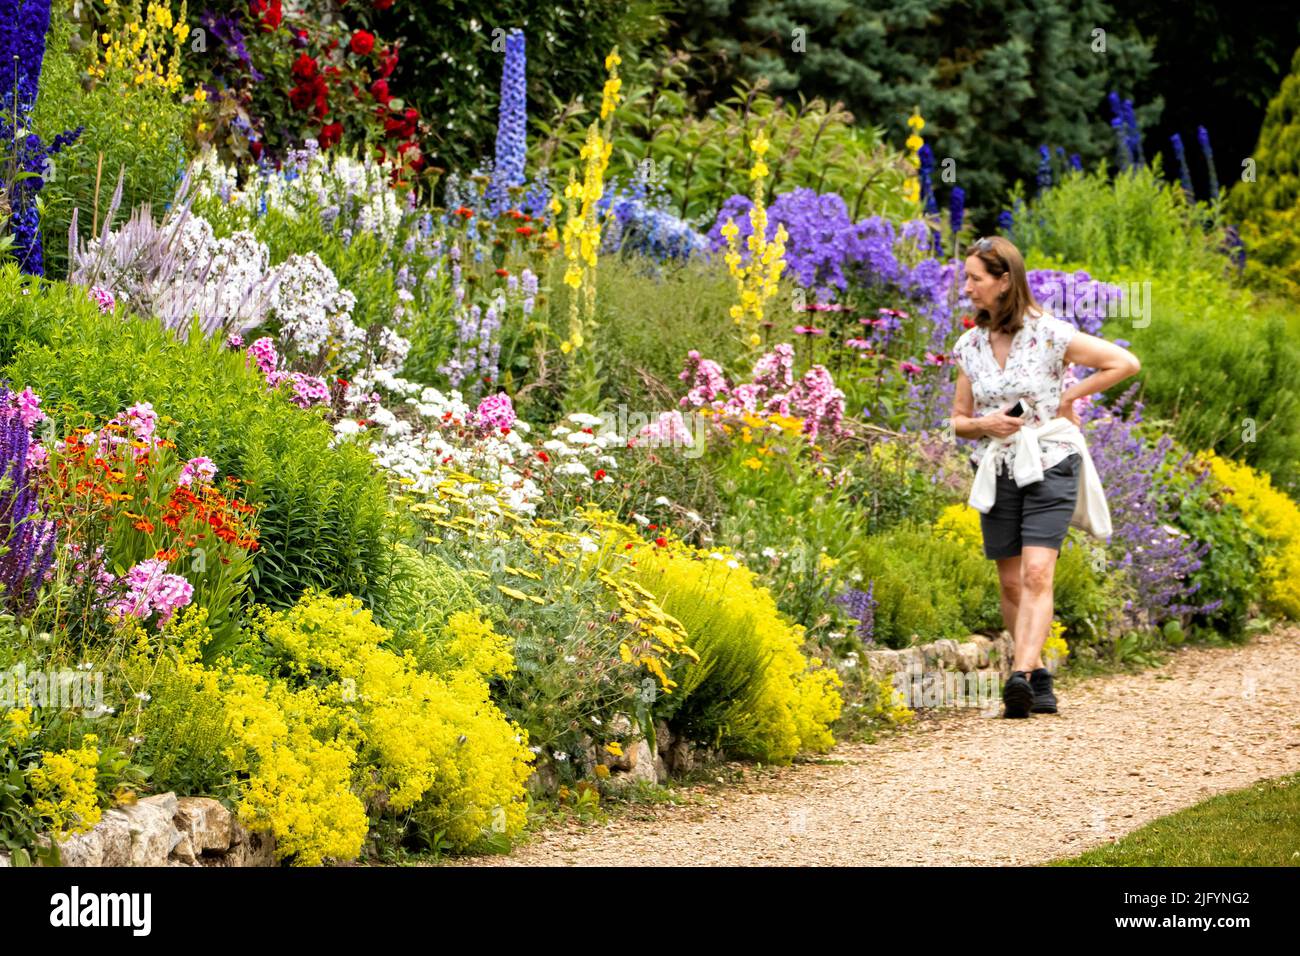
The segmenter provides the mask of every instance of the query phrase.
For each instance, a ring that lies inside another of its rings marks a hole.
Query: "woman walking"
[[[959,367],[951,419],[955,436],[980,440],[970,459],[978,487],[986,490],[996,469],[996,495],[980,514],[985,556],[997,562],[1003,622],[1015,641],[1012,674],[1003,689],[1004,717],[1058,712],[1050,674],[1040,658],[1054,614],[1053,580],[1060,548],[1079,507],[1081,477],[1094,497],[1100,497],[1100,485],[1083,442],[1073,402],[1137,374],[1141,366],[1134,354],[1106,340],[1081,332],[1072,324],[1049,314],[1030,294],[1022,254],[1009,240],[996,236],[975,241],[965,261],[965,293],[976,310],[976,324],[956,341],[952,354]],[[1086,378],[1062,391],[1065,368],[1073,362],[1096,370]],[[1088,503],[1089,515],[1099,508],[1109,535],[1109,517],[1103,500]],[[972,493],[972,504],[982,496]]]

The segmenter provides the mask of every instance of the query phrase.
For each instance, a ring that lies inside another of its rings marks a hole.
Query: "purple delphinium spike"
[[[1210,188],[1210,195],[1211,201],[1219,196],[1219,187],[1208,133],[1204,126],[1198,126],[1198,142],[1206,159]]]
[[[21,613],[30,607],[52,563],[55,543],[55,529],[39,502],[28,464],[32,444],[30,432],[13,394],[6,387],[0,386],[0,552],[0,601],[11,613]]]
[[[1179,168],[1180,181],[1189,203],[1195,201],[1195,195],[1190,172],[1186,159],[1184,146],[1179,133],[1173,133],[1170,138],[1171,142]]]

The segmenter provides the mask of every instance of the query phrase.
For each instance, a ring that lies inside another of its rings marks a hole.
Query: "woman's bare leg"
[[[1053,591],[1055,566],[1059,553],[1056,549],[1036,546],[1024,546],[1020,559],[1019,601],[1015,628],[1012,632],[1015,639],[1015,658],[1012,669],[1028,672],[1043,666],[1041,652],[1049,633],[1054,612]]]

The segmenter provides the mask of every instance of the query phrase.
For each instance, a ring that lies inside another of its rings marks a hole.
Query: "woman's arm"
[[[996,412],[981,417],[971,417],[974,410],[973,392],[969,379],[959,365],[952,411],[950,419],[955,436],[961,438],[976,439],[989,435],[1005,437],[1016,432],[1023,423],[1023,419]]]
[[[1060,401],[1062,406],[1069,407],[1069,403],[1090,394],[1102,392],[1111,386],[1138,373],[1141,367],[1140,361],[1129,351],[1107,340],[1078,331],[1072,338],[1064,354],[1064,361],[1095,369],[1092,374],[1069,387],[1062,393]]]

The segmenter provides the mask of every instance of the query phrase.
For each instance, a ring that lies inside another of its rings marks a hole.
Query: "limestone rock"
[[[197,855],[207,851],[225,852],[231,846],[233,818],[229,810],[217,800],[206,797],[183,797],[178,800],[174,823],[183,836],[182,842],[188,841],[193,854]]]

